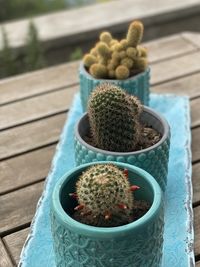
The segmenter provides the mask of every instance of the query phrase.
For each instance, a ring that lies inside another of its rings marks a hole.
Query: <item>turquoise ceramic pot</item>
[[[103,150],[90,145],[84,141],[84,137],[88,135],[90,128],[87,113],[84,114],[77,124],[75,128],[75,136],[74,140],[75,144],[75,160],[77,166],[86,163],[90,162],[103,161],[114,161],[128,163],[134,165],[143,169],[150,173],[157,181],[163,190],[165,190],[167,182],[168,165],[170,142],[170,129],[168,124],[166,120],[159,114],[153,110],[145,106],[141,117],[141,121],[147,125],[149,125],[160,133],[162,137],[160,141],[156,144],[146,149],[141,150],[132,152],[125,153],[121,152],[115,152]]]
[[[129,94],[137,96],[141,101],[142,103],[143,104],[148,106],[149,102],[149,91],[150,69],[148,68],[143,72],[136,75],[128,79],[124,80],[114,80],[108,79],[110,80],[102,79],[96,79],[90,75],[81,62],[79,71],[80,87],[80,91],[81,101],[83,109],[83,111],[86,111],[87,107],[88,99],[91,93],[95,88],[98,85],[105,82],[112,83],[117,85],[124,89]]]
[[[128,169],[130,183],[140,186],[140,190],[136,191],[134,194],[135,199],[142,199],[148,201],[152,206],[145,215],[136,221],[126,225],[122,226],[107,228],[90,226],[78,222],[70,217],[76,204],[69,196],[70,193],[75,191],[75,184],[78,176],[90,166],[96,163],[86,164],[76,168],[64,176],[57,184],[54,190],[52,198],[51,221],[54,248],[57,267],[123,267],[160,267],[161,265],[163,238],[163,227],[164,223],[163,214],[163,203],[162,192],[158,184],[152,176],[143,170],[127,164],[112,162],[123,169]],[[100,162],[97,164],[104,164],[107,162]]]

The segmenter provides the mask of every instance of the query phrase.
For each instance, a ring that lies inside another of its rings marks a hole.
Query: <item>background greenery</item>
[[[27,36],[26,41],[25,53],[23,57],[18,55],[11,49],[9,43],[4,27],[0,24],[0,33],[3,37],[3,48],[0,52],[0,78],[2,78],[14,75],[28,71],[39,69],[48,65],[45,59],[45,52],[39,42],[37,30],[33,23],[30,21],[29,27],[29,31]],[[99,2],[106,2],[111,0],[0,0],[0,23],[15,19],[29,18],[34,16],[65,9],[94,3]],[[81,58],[83,53],[81,49],[77,46],[72,53],[68,56],[69,60],[77,60]]]
[[[0,22],[6,21],[9,20],[22,18],[26,17],[30,17],[41,14],[60,10],[67,8],[70,8],[98,2],[106,2],[110,0],[0,0]]]

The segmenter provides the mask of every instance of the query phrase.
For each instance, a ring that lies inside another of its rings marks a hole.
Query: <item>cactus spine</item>
[[[123,39],[120,41],[113,39],[112,35],[108,32],[102,32],[99,37],[99,42],[90,51],[90,53],[85,55],[83,59],[83,63],[89,72],[92,76],[98,79],[117,79],[121,80],[129,78],[133,75],[143,71],[147,68],[148,64],[147,57],[147,51],[143,46],[139,45],[142,39],[144,29],[143,24],[139,21],[135,21],[130,24],[127,34],[126,39]]]
[[[129,95],[120,88],[111,84],[105,83],[96,87],[96,88],[92,93],[89,100],[88,105],[88,113],[92,136],[94,145],[99,148],[105,150],[119,152],[129,152],[135,150],[140,138],[141,130],[139,119],[140,114],[142,110],[142,105],[136,97]]]
[[[78,202],[78,206],[74,209],[79,211],[79,220],[83,223],[91,225],[104,227],[107,226],[117,226],[126,224],[132,221],[133,199],[132,188],[127,178],[126,173],[115,166],[110,164],[106,164],[102,165],[98,164],[91,167],[82,174],[79,178],[76,184],[76,194]]]

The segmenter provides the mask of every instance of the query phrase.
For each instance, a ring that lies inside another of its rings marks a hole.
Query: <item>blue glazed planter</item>
[[[105,83],[106,82],[115,84],[119,86],[123,89],[129,94],[137,96],[143,104],[148,106],[149,102],[149,90],[150,84],[149,86],[150,74],[150,68],[147,68],[146,71],[145,71],[125,80],[97,79],[91,76],[85,68],[83,64],[81,62],[79,70],[80,88],[81,104],[82,102],[83,111],[86,111],[87,107],[88,99],[91,93],[95,88],[95,87],[101,83]]]
[[[148,107],[144,107],[144,110],[141,117],[141,121],[147,125],[152,127],[160,133],[162,137],[158,143],[151,147],[142,150],[131,152],[115,152],[103,150],[90,145],[84,141],[85,136],[87,136],[90,128],[87,113],[84,114],[77,124],[75,128],[75,136],[74,140],[75,144],[75,160],[77,166],[86,163],[90,162],[103,161],[113,161],[122,162],[134,165],[143,169],[150,173],[156,180],[164,191],[166,187],[167,181],[168,165],[170,142],[170,129],[168,124],[166,120],[160,115]]]
[[[134,194],[135,199],[146,200],[151,206],[148,212],[142,217],[136,221],[126,225],[122,226],[106,228],[107,227],[96,227],[83,224],[76,221],[69,216],[76,205],[69,196],[69,193],[74,192],[75,188],[75,184],[78,176],[90,166],[96,163],[86,164],[76,168],[64,176],[55,186],[52,198],[51,219],[51,225],[56,263],[56,267],[119,267],[139,267],[143,266],[150,267],[161,267],[163,239],[164,218],[163,201],[162,192],[158,184],[152,176],[143,170],[128,164],[118,163],[112,162],[123,169],[128,169],[130,182],[140,186],[140,190],[136,191]],[[107,162],[98,162],[98,164],[104,164]]]

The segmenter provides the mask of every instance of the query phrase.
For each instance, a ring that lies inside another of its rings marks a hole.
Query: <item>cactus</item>
[[[129,73],[129,68],[127,66],[123,65],[119,65],[116,69],[115,72],[116,78],[120,80],[126,79],[129,77],[130,71]]]
[[[98,64],[95,64],[91,65],[90,69],[89,69],[92,76],[93,76],[98,79],[103,78],[107,75],[107,68],[102,64],[96,63]]]
[[[111,52],[109,47],[106,43],[102,42],[99,42],[96,47],[97,51],[98,52],[100,56],[108,60],[110,58]]]
[[[84,65],[87,67],[89,67],[94,64],[98,62],[97,58],[95,56],[91,54],[86,54],[83,59]]]
[[[112,35],[108,32],[102,32],[100,35],[100,41],[101,41],[107,44],[108,46],[112,40]]]
[[[141,126],[139,121],[139,117],[142,110],[142,105],[136,97],[129,95],[119,87],[108,83],[98,85],[92,93],[89,100],[88,105],[88,114],[92,137],[94,145],[99,148],[105,150],[117,152],[130,152],[135,150],[139,141],[141,133]]]
[[[127,38],[128,46],[133,47],[137,47],[141,41],[143,36],[143,28],[144,30],[143,24],[139,21],[134,21],[134,22],[130,24],[127,35]]]
[[[91,167],[84,172],[79,178],[76,184],[76,192],[75,194],[79,205],[74,208],[79,213],[79,221],[83,223],[95,226],[99,226],[103,227],[108,226],[112,227],[127,224],[133,220],[132,216],[133,210],[134,198],[132,192],[138,188],[130,185],[127,175],[127,170],[121,170],[117,167],[111,164],[98,164]]]
[[[131,76],[143,71],[147,68],[148,63],[147,58],[147,50],[139,44],[141,41],[143,34],[143,24],[139,21],[134,21],[129,27],[126,39],[123,39],[120,41],[113,39],[111,34],[108,32],[102,32],[99,37],[100,41],[90,50],[90,53],[85,55],[83,59],[83,62],[86,68],[92,76],[98,79],[117,79],[121,80],[129,78]]]

